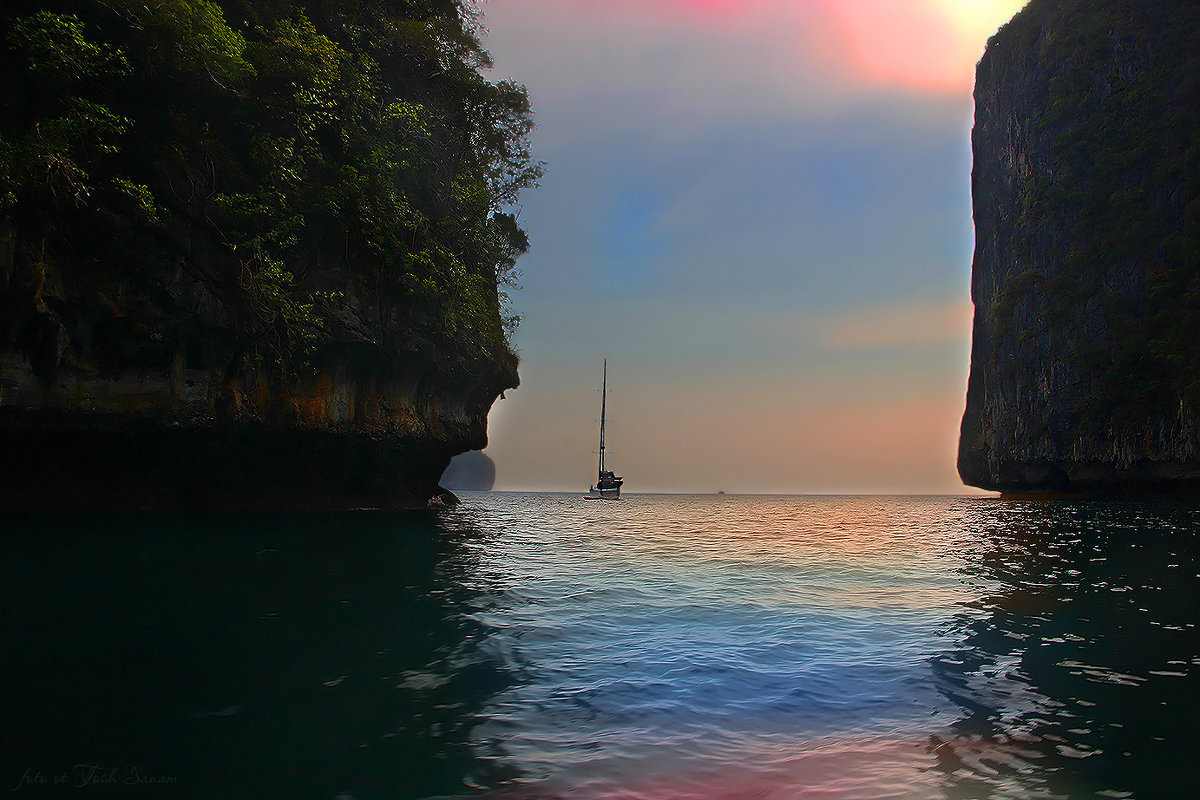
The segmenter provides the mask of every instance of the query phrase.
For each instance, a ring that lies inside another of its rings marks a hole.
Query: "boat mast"
[[[604,359],[604,367],[602,389],[602,411],[600,425],[599,460],[599,472],[601,477],[603,476],[604,468],[605,434],[606,393],[606,359]]]

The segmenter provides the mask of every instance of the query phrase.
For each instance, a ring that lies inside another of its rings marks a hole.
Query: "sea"
[[[986,497],[628,495],[618,502],[584,502],[578,494],[480,492],[453,509],[408,513],[0,515],[0,678],[0,793],[16,798],[311,798],[315,800],[625,800],[724,800],[1002,798],[1194,798],[1200,789],[1200,504],[1009,500]]]

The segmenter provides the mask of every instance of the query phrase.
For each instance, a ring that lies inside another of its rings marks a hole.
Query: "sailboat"
[[[600,422],[599,458],[598,479],[596,483],[583,498],[587,500],[620,500],[620,489],[623,483],[623,478],[605,469],[605,435],[607,363],[605,358],[602,388],[602,408]]]

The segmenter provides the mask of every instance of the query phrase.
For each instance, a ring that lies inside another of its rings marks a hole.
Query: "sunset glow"
[[[933,0],[935,6],[961,30],[971,36],[982,35],[988,37],[1013,16],[1025,5],[1026,0]]]
[[[987,39],[1025,3],[1020,0],[830,0],[828,7],[838,20],[856,64],[868,78],[882,83],[935,91],[952,91],[971,86],[974,75],[974,66],[982,54]]]
[[[972,84],[974,67],[988,38],[1023,6],[1026,0],[647,0],[606,0],[603,4],[582,0],[574,0],[596,17],[677,26],[689,25],[791,29],[792,46],[802,53],[820,53],[832,72],[847,71],[855,81],[939,92],[957,91]],[[830,48],[829,36],[842,46]]]
[[[586,484],[595,448],[600,364],[609,359],[608,431],[615,464],[635,491],[824,492],[853,491],[962,492],[954,459],[970,358],[971,171],[969,134],[974,70],[989,37],[1019,9],[1023,0],[489,0],[483,4],[497,75],[527,83],[538,120],[534,154],[549,163],[543,186],[521,199],[533,249],[520,262],[526,289],[516,295],[522,386],[492,410],[488,453],[497,463],[497,487],[508,489],[568,489]]]

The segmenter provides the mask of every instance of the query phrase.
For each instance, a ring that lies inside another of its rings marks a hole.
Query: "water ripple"
[[[1161,597],[1167,574],[1189,599],[1197,596],[1196,515],[1193,509],[1073,504],[1024,504],[960,498],[633,497],[620,503],[582,504],[573,495],[472,495],[472,525],[490,533],[475,576],[488,602],[489,645],[523,665],[527,677],[493,699],[475,732],[515,777],[492,793],[498,797],[625,798],[1120,797],[1141,785],[1130,760],[1148,751],[1130,739],[1138,708],[1166,703],[1164,692],[1191,691],[1190,665],[1198,662],[1196,600],[1175,609]],[[1133,634],[1140,648],[1113,661],[1097,657],[1100,650]],[[1197,736],[1174,726],[1162,742],[1197,744]],[[1152,658],[1141,639],[1149,635],[1157,648],[1176,635],[1178,645]],[[1140,691],[1115,707],[1105,691]],[[1191,694],[1170,706],[1195,707]]]

